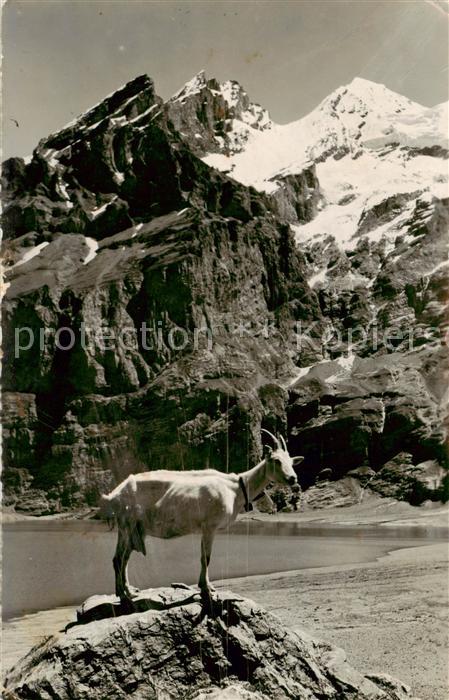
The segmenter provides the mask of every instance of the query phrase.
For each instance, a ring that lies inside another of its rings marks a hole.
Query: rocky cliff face
[[[28,165],[19,159],[6,162],[5,226],[7,231],[8,285],[4,302],[6,363],[4,383],[8,420],[6,427],[7,469],[5,475],[10,500],[22,508],[35,498],[40,512],[96,502],[98,491],[107,487],[113,474],[118,479],[133,469],[166,467],[176,469],[204,466],[243,469],[259,455],[261,420],[283,421],[283,390],[279,382],[291,373],[295,353],[284,352],[288,336],[297,319],[318,320],[321,316],[317,298],[305,281],[305,262],[287,224],[274,216],[267,198],[208,168],[183,142],[153,90],[151,81],[145,76],[134,81],[69,127],[41,142]]]
[[[444,496],[446,463],[442,409],[446,357],[442,343],[447,293],[447,179],[441,135],[436,126],[441,107],[432,115],[389,95],[384,139],[375,131],[383,121],[365,84],[336,91],[306,122],[280,127],[234,82],[219,83],[200,74],[164,104],[147,75],[135,79],[56,134],[42,140],[28,160],[14,158],[4,163],[4,254],[7,265],[4,304],[5,363],[4,378],[5,471],[6,503],[38,514],[95,504],[99,492],[131,471],[158,468],[186,469],[204,466],[240,471],[260,457],[260,426],[288,432],[291,449],[306,456],[302,485],[309,486],[322,469],[330,469],[333,479],[363,467],[387,476],[371,483],[391,494],[391,460],[396,460],[393,472],[408,474],[403,485],[399,478],[395,494],[415,501]],[[295,155],[299,136],[308,144],[305,158]],[[410,486],[413,472],[426,487]],[[274,165],[265,166],[266,154],[276,155]],[[392,143],[390,133],[401,134],[399,146]]]
[[[279,620],[251,601],[228,593],[217,594],[209,611],[185,591],[167,588],[143,592],[134,606],[145,612],[106,618],[89,624],[72,626],[67,632],[47,639],[37,646],[7,674],[4,700],[16,698],[22,700],[58,698],[62,700],[72,698],[74,689],[78,699],[133,698],[161,699],[222,700],[311,699],[412,700],[410,688],[386,674],[360,674],[347,663],[344,651],[282,626]],[[111,608],[111,602],[103,601],[103,608]]]

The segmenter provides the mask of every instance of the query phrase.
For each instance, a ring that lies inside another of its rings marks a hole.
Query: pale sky
[[[166,99],[202,68],[209,77],[239,80],[253,100],[268,108],[274,121],[284,123],[299,118],[315,107],[327,94],[358,76],[378,82],[424,105],[432,106],[448,99],[448,3],[444,0],[241,0],[151,1],[129,0],[8,0],[3,8],[3,157],[30,154],[40,138],[58,129],[110,93],[139,74],[146,73],[154,79],[157,93]]]

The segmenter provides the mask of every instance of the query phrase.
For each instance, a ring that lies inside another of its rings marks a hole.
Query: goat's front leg
[[[201,571],[198,585],[202,593],[208,594],[215,590],[210,583],[208,573],[208,568],[210,561],[213,542],[215,534],[214,530],[203,529],[202,533],[201,548]]]
[[[113,560],[113,564],[115,575],[115,591],[117,596],[121,599],[131,599],[133,594],[138,593],[137,589],[132,590],[128,581],[127,566],[132,550],[128,529],[123,524],[119,523],[118,539],[115,554]]]

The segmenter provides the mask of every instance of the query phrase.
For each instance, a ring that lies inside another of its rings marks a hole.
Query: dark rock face
[[[415,465],[413,455],[401,452],[382,466],[370,481],[370,488],[379,493],[408,501],[413,504],[419,504],[425,500],[435,498],[435,492],[440,493],[442,498],[447,495],[448,484],[447,479],[447,471],[441,467],[437,460],[427,460]]]
[[[202,71],[168,101],[165,106],[170,122],[184,141],[194,153],[201,156],[207,153],[221,153],[228,155],[240,152],[244,147],[251,129],[264,130],[272,125],[267,111],[258,105],[250,102],[249,97],[238,82],[230,80],[220,84],[215,78],[207,79],[206,74]],[[236,130],[234,121],[239,122]]]
[[[411,700],[410,688],[388,676],[363,675],[350,667],[343,651],[283,627],[276,618],[251,601],[228,593],[215,594],[212,608],[206,608],[185,591],[166,588],[141,593],[142,603],[146,600],[149,610],[72,627],[64,634],[46,640],[34,649],[10,671],[6,680],[6,698],[49,700],[56,697],[63,700],[75,697],[81,699],[126,698],[166,699],[189,698],[193,700],[243,698],[287,700],[305,697],[318,700],[343,698],[363,700]]]
[[[285,176],[275,178],[280,187],[272,194],[272,198],[277,206],[277,210],[280,216],[285,219],[292,222],[306,222],[312,220],[317,213],[317,208],[322,198],[321,194],[315,166],[313,164],[298,174]]]

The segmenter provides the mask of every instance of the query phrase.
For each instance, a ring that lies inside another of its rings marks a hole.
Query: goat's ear
[[[293,457],[293,466],[297,466],[303,462],[305,458],[303,457],[305,456],[297,456]]]

